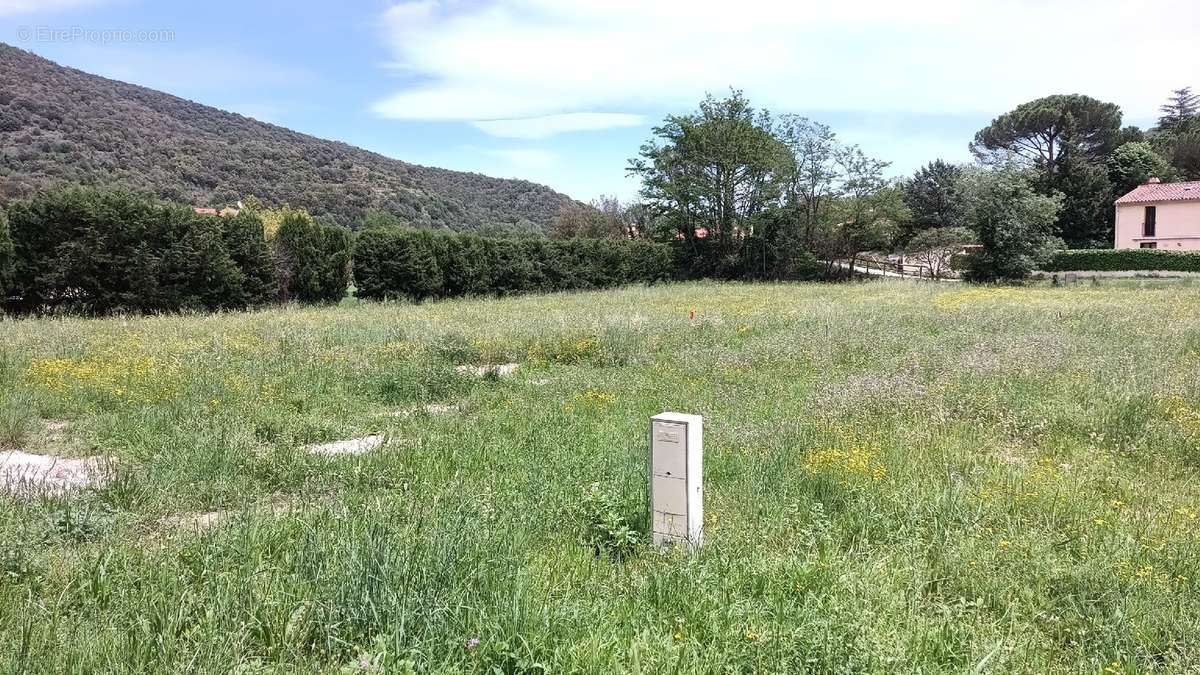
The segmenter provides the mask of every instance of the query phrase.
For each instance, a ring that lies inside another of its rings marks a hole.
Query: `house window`
[[[1143,242],[1139,245],[1141,249],[1157,249],[1157,242]]]
[[[1145,218],[1144,223],[1143,236],[1148,237],[1154,237],[1156,230],[1156,206],[1147,206],[1145,209]]]

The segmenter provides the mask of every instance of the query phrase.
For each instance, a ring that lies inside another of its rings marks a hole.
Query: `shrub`
[[[11,205],[9,216],[15,261],[10,292],[16,310],[41,311],[59,308],[93,314],[120,312],[165,312],[185,310],[239,309],[267,301],[261,287],[271,285],[272,275],[254,255],[256,248],[237,233],[239,227],[217,217],[199,215],[189,208],[141,198],[123,192],[74,189],[48,193]]]
[[[243,305],[254,306],[272,302],[278,295],[279,291],[275,260],[271,248],[264,238],[264,226],[262,221],[257,215],[244,211],[238,215],[222,219],[224,243],[229,255],[244,275],[244,283],[241,291]]]
[[[497,239],[394,227],[377,227],[362,233],[355,251],[355,280],[359,297],[379,299],[406,297],[414,301],[469,295],[508,295],[522,293],[611,287],[631,283],[651,283],[673,277],[671,251],[666,245],[644,242],[578,239],[565,241]]]
[[[1127,249],[1123,250],[1103,249],[1094,250],[1068,250],[1057,252],[1043,268],[1046,272],[1074,271],[1163,271],[1200,272],[1200,253],[1152,249]]]
[[[625,559],[636,553],[645,540],[645,536],[633,523],[637,521],[635,505],[620,496],[618,492],[602,487],[600,483],[593,483],[585,490],[577,509],[583,525],[581,543],[590,548],[596,557],[607,556],[618,561]]]
[[[276,259],[281,300],[308,303],[328,303],[337,302],[344,298],[349,287],[351,254],[353,243],[350,231],[341,227],[318,223],[305,213],[292,211],[285,214],[272,242]]]
[[[438,261],[437,251],[430,236],[415,232],[410,236],[391,236],[396,230],[386,227],[377,227],[361,232],[355,246],[355,272],[357,285],[356,290],[359,297],[384,298],[406,297],[417,302],[440,293],[445,285],[445,279]]]

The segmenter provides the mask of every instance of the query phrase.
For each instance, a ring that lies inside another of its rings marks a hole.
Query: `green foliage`
[[[1157,152],[1149,142],[1138,142],[1126,143],[1117,148],[1106,160],[1107,171],[1116,196],[1124,195],[1140,185],[1145,184],[1151,178],[1156,177],[1168,182],[1175,179],[1175,170],[1164,157]]]
[[[912,216],[905,224],[906,234],[910,236],[917,231],[929,228],[951,227],[960,226],[963,222],[963,203],[958,184],[963,172],[963,168],[938,159],[918,169],[911,178],[903,183],[904,197]]]
[[[582,543],[592,549],[596,556],[607,556],[619,561],[633,555],[645,542],[645,535],[633,524],[638,519],[634,514],[637,507],[618,491],[604,488],[600,483],[593,483],[585,491],[577,508],[584,527]]]
[[[3,301],[12,282],[14,271],[14,249],[7,217],[4,211],[0,209],[0,306]]]
[[[1063,202],[1053,232],[1073,246],[1080,247],[1103,245],[1111,239],[1113,193],[1103,164],[1110,152],[1131,135],[1131,130],[1122,130],[1120,107],[1086,96],[1073,94],[1049,96],[1022,104],[1012,111],[998,117],[977,133],[969,148],[980,161],[994,165],[1017,161],[1023,167],[1036,169],[1035,187],[1045,196],[1062,195]]]
[[[1113,189],[1104,166],[1068,156],[1064,159],[1050,184],[1050,189],[1042,188],[1042,194],[1062,194],[1063,200],[1053,231],[1071,247],[1080,248],[1110,247],[1113,240],[1114,198]]]
[[[1173,91],[1172,95],[1168,102],[1160,107],[1162,115],[1159,119],[1157,129],[1161,131],[1177,131],[1200,115],[1200,95],[1193,94],[1190,87],[1184,87]]]
[[[1180,176],[1186,180],[1200,180],[1200,114],[1186,119],[1169,129],[1156,130],[1151,137],[1151,142],[1156,151],[1168,159]]]
[[[260,218],[250,212],[243,211],[237,215],[221,219],[225,247],[234,263],[245,276],[240,301],[247,306],[254,306],[268,303],[277,298],[279,293],[276,263],[272,249],[264,238],[264,225]]]
[[[577,239],[562,241],[497,239],[405,228],[373,228],[362,233],[356,245],[354,274],[358,297],[379,299],[406,298],[414,301],[470,295],[501,295],[610,287],[634,283],[651,283],[672,277],[672,258],[668,246],[649,242]]]
[[[749,227],[750,221],[781,194],[781,178],[792,159],[787,147],[772,133],[772,120],[767,112],[755,110],[742,92],[734,90],[724,100],[707,95],[696,112],[684,116],[670,115],[653,132],[656,138],[642,146],[638,157],[631,160],[630,171],[642,178],[642,196],[652,208],[665,215],[677,228],[677,232],[689,241],[697,239],[697,228],[706,228],[708,237],[716,241],[721,256],[732,253],[735,236]]]
[[[337,302],[345,297],[350,283],[350,266],[353,241],[351,232],[343,227],[319,223],[305,213],[293,212],[285,216],[273,241],[280,280],[280,297],[285,301],[298,301],[304,303],[324,303]]]
[[[953,263],[964,245],[977,243],[978,237],[972,230],[964,227],[934,227],[916,233],[908,242],[905,249],[911,261],[924,267],[932,278],[944,278],[954,268]]]
[[[417,302],[438,295],[445,286],[445,280],[438,264],[438,235],[429,232],[377,227],[363,231],[358,236],[355,246],[355,278],[357,296],[365,298],[378,298],[395,297],[394,289],[402,289],[405,297]]]
[[[963,279],[974,282],[1012,282],[1024,280],[1047,253],[1053,241],[1053,225],[1062,206],[1062,195],[1047,196],[1036,193],[1028,176],[1016,167],[1010,165],[989,171],[974,171],[965,175],[963,185],[966,196],[966,220],[976,233],[983,249],[967,257]]]
[[[26,311],[67,310],[93,314],[195,310],[239,309],[269,302],[275,278],[261,238],[261,227],[247,221],[198,215],[191,208],[165,204],[119,192],[73,189],[44,194],[12,204],[9,211],[16,263],[11,295],[16,309]]]
[[[1200,273],[1200,253],[1152,249],[1136,249],[1108,250],[1093,249],[1089,250],[1066,250],[1057,252],[1040,268],[1050,272],[1073,271],[1171,271]]]
[[[976,134],[969,148],[977,158],[988,163],[1004,163],[1016,158],[1048,175],[1055,171],[1064,154],[1074,147],[1088,160],[1102,161],[1119,137],[1121,128],[1121,111],[1117,105],[1078,94],[1049,96],[1025,103],[998,117]]]
[[[544,228],[569,198],[547,187],[522,180],[503,179],[410,164],[338,142],[323,140],[155,91],[61,67],[25,51],[0,43],[0,147],[5,148],[4,171],[9,197],[24,197],[65,184],[116,186],[152,193],[163,199],[200,206],[228,206],[248,195],[256,195],[270,207],[287,205],[313,213],[321,221],[355,228],[373,211],[384,211],[415,225],[471,231],[489,223],[526,219]]]

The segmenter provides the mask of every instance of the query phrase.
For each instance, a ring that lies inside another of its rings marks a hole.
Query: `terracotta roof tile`
[[[1190,182],[1166,183],[1155,183],[1145,184],[1138,187],[1116,200],[1115,204],[1167,202],[1172,201],[1200,200],[1200,180]]]

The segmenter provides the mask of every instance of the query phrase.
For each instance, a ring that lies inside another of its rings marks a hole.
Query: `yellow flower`
[[[1011,544],[1011,541],[1007,540],[1003,540],[999,541],[998,546],[1003,549],[1009,548]]]

